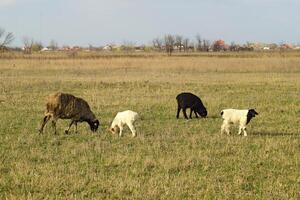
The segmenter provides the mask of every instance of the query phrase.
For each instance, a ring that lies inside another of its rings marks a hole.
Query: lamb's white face
[[[118,132],[119,128],[117,125],[113,127],[112,127],[109,129],[112,134],[116,134]]]

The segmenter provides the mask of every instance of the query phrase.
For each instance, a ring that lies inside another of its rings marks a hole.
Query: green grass
[[[113,58],[109,60],[96,59],[60,60],[53,61],[37,60],[0,60],[0,160],[0,199],[300,199],[300,181],[300,68],[299,64],[300,56],[295,56],[283,62],[285,66],[281,68],[276,62],[281,58],[231,58],[227,60],[223,58],[145,58]],[[37,133],[43,116],[46,96],[57,91],[70,92],[87,100],[100,120],[101,128],[95,135],[90,132],[87,124],[79,124],[78,134],[64,135],[63,131],[70,121],[59,120],[57,126],[59,134],[55,136],[49,122],[42,136]],[[231,108],[255,108],[260,114],[248,125],[248,137],[238,136],[236,127],[232,129],[233,134],[229,136],[219,134],[222,121],[219,117],[220,109]],[[209,112],[208,118],[187,120],[176,118],[176,95],[183,91],[191,91],[201,97]],[[116,112],[131,109],[143,116],[143,120],[137,122],[138,137],[133,139],[127,127],[122,138],[110,134],[106,131]]]

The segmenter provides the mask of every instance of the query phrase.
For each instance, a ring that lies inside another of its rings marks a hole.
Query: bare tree
[[[202,39],[200,35],[198,33],[196,36],[196,47],[197,51],[202,51],[203,49],[202,43]]]
[[[229,50],[232,51],[238,51],[246,49],[242,46],[235,44],[235,42],[231,42],[231,44],[229,46]]]
[[[58,44],[55,40],[51,40],[49,46],[50,49],[53,50],[57,50],[58,48]]]
[[[121,50],[126,52],[130,52],[134,51],[135,43],[128,41],[123,41],[123,44],[121,46]]]
[[[183,44],[183,37],[179,35],[176,35],[175,38],[175,45],[176,45],[178,50],[181,52]]]
[[[12,32],[5,33],[7,32],[4,29],[0,28],[0,50],[5,51],[3,50],[7,49],[7,46],[13,42],[14,38],[14,36]]]
[[[162,49],[163,42],[162,39],[158,38],[154,38],[156,39],[153,39],[152,44],[153,42],[153,47],[158,50],[161,51]]]
[[[43,49],[43,44],[40,42],[33,42],[33,44],[31,50],[35,52],[40,51]]]
[[[196,47],[195,43],[192,41],[190,41],[188,47],[188,51],[195,51],[195,47]]]
[[[22,37],[24,38],[22,39],[24,47],[23,46],[24,50],[24,53],[29,54],[31,54],[32,47],[34,42],[33,39],[25,36],[26,37]]]
[[[203,41],[202,50],[205,51],[209,51],[210,47],[210,41],[205,39]]]
[[[175,41],[174,36],[170,34],[166,35],[165,35],[164,39],[164,43],[166,51],[169,56],[171,56],[172,53],[174,49]]]
[[[184,52],[187,52],[189,48],[189,39],[188,38],[184,38],[183,40],[183,44]]]

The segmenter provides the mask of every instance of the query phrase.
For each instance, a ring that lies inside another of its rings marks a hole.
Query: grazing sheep
[[[56,135],[56,121],[59,119],[71,119],[71,122],[69,126],[65,131],[67,135],[72,125],[75,124],[75,130],[77,133],[77,122],[86,122],[89,124],[90,128],[94,133],[98,130],[99,122],[91,110],[87,102],[81,98],[76,97],[70,94],[62,93],[56,93],[49,96],[46,105],[46,110],[42,125],[39,131],[41,133],[43,133],[43,129],[47,122],[52,118],[52,124],[54,128]]]
[[[109,130],[114,134],[117,133],[117,132],[119,128],[119,135],[120,137],[122,136],[123,126],[126,124],[128,126],[132,133],[132,137],[136,137],[136,131],[134,125],[135,121],[140,118],[139,117],[138,113],[135,112],[130,110],[125,110],[127,111],[119,112],[118,112],[113,121],[111,125]]]
[[[207,115],[207,111],[200,98],[195,95],[191,93],[182,93],[178,95],[177,96],[176,98],[178,106],[177,115],[177,119],[179,118],[179,114],[181,109],[183,109],[183,113],[185,118],[188,119],[186,112],[186,108],[190,108],[190,119],[192,119],[192,112],[194,112],[196,116],[197,119],[198,117],[197,113],[202,117],[206,117]]]
[[[239,130],[238,134],[240,135],[242,132],[243,131],[244,132],[244,136],[247,136],[246,127],[246,126],[254,116],[259,114],[253,109],[237,110],[239,109],[226,109],[221,111],[221,115],[224,120],[222,125],[221,128],[221,133],[222,135],[225,131],[229,136],[230,132],[230,129],[229,131],[230,124],[239,124]]]

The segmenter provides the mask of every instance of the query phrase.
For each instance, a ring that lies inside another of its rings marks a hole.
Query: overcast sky
[[[153,38],[162,36],[169,33],[182,35],[194,39],[196,34],[200,34],[203,38],[211,40],[223,39],[228,43],[232,42],[241,43],[248,41],[256,42],[279,43],[284,42],[300,44],[300,0],[105,0],[0,0],[0,26],[9,32],[13,32],[16,38],[13,45],[21,46],[23,36],[31,37],[47,46],[52,39],[62,44],[86,46],[90,44],[97,46],[114,43],[132,42],[136,44],[149,44]]]

